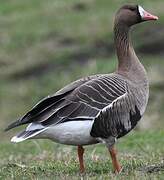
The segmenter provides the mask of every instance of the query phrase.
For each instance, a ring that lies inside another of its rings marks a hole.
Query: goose
[[[28,139],[35,139],[46,138],[58,143],[77,146],[77,151],[81,174],[85,170],[83,159],[84,150],[83,146],[99,143],[104,143],[108,149],[112,162],[115,173],[120,173],[122,169],[117,157],[117,152],[115,146],[116,141],[131,131],[136,125],[143,115],[147,105],[149,94],[149,85],[146,71],[140,62],[133,48],[130,38],[130,30],[133,25],[146,21],[159,19],[158,17],[151,14],[146,11],[139,5],[124,5],[117,11],[114,22],[114,40],[118,62],[118,66],[114,73],[106,74],[101,74],[93,75],[79,79],[69,84],[52,95],[45,98],[38,103],[28,112],[22,117],[8,126],[5,130],[7,131],[21,125],[28,124],[25,130],[12,138],[10,142],[21,142]]]

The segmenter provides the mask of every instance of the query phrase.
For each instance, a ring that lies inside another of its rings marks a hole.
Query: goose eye
[[[129,9],[132,11],[133,11],[137,10],[134,8]]]

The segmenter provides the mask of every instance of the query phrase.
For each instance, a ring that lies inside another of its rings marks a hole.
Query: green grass
[[[123,172],[119,175],[114,175],[112,167],[111,160],[106,147],[103,144],[88,146],[85,147],[85,156],[86,173],[79,176],[79,170],[77,156],[75,147],[56,144],[47,140],[33,140],[25,142],[18,144],[12,144],[5,142],[1,142],[0,147],[0,156],[1,160],[0,165],[0,178],[3,179],[46,179],[44,178],[53,179],[65,179],[69,178],[78,179],[82,176],[82,177],[92,179],[151,179],[162,179],[164,176],[164,164],[163,162],[164,146],[163,147],[164,141],[163,137],[164,135],[164,131],[152,131],[140,132],[136,131],[131,133],[127,136],[119,140],[116,146],[118,150],[119,154],[119,159],[123,167]],[[156,169],[152,168],[152,172],[147,172],[155,165]],[[155,172],[155,171],[159,166],[161,168]]]

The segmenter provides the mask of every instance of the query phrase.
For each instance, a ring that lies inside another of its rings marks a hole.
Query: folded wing
[[[44,126],[48,126],[66,122],[67,121],[91,120],[93,120],[101,110],[112,103],[116,99],[122,95],[126,92],[125,84],[124,80],[120,79],[117,75],[111,74],[112,75],[107,75],[91,76],[85,79],[76,81],[62,89],[56,93],[52,96],[46,98],[40,102],[30,111],[22,118],[9,126],[7,130],[20,125],[29,123],[34,122],[39,122]]]

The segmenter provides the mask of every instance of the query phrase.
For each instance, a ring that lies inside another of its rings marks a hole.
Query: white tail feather
[[[24,141],[25,139],[21,137],[17,138],[19,137],[16,136],[12,137],[11,141],[12,143],[16,143]]]
[[[36,136],[47,129],[49,127],[39,130],[38,131],[31,134],[29,136],[23,137],[25,134],[24,134],[21,136],[20,137],[16,136],[12,137],[11,142],[16,143],[21,142],[25,140],[33,138],[35,136]],[[24,131],[27,132],[28,134],[28,131]],[[18,133],[18,135],[19,135],[19,134]]]

